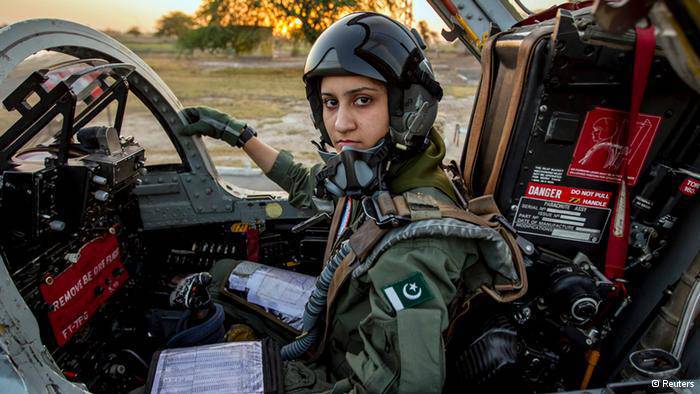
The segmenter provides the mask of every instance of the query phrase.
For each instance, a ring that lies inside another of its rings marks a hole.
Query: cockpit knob
[[[95,184],[102,185],[106,185],[107,183],[107,179],[104,177],[98,175],[94,175],[96,176],[93,176],[92,180]]]
[[[101,201],[103,202],[108,200],[109,198],[109,193],[105,191],[101,190],[98,190],[93,193],[95,198],[99,201]]]
[[[50,229],[54,231],[59,231],[59,232],[64,230],[66,226],[66,223],[62,221],[58,220],[54,220],[49,223],[49,225]]]

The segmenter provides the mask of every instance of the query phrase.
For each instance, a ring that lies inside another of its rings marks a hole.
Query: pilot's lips
[[[338,140],[336,144],[337,144],[338,147],[341,148],[345,146],[353,146],[351,147],[357,146],[361,143],[360,142],[355,140],[348,140],[344,139],[342,140]]]

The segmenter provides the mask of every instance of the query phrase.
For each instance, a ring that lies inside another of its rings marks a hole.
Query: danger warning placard
[[[631,185],[636,184],[643,165],[661,122],[661,117],[639,113],[635,126],[630,130],[629,145],[622,139],[623,131],[627,126],[629,116],[628,112],[606,108],[598,107],[587,113],[567,174],[570,176],[616,183],[620,181],[620,166],[623,160],[627,160],[627,182]]]
[[[528,197],[521,197],[518,205],[518,209],[513,220],[513,225],[519,233],[536,235],[544,237],[596,244],[600,242],[611,210],[607,208],[599,208]]]
[[[39,286],[41,294],[51,310],[48,315],[58,345],[62,346],[84,326],[99,308],[103,304],[128,280],[128,274],[120,258],[119,244],[116,236],[108,234],[88,243],[80,249],[78,261],[51,280],[47,280]]]
[[[525,196],[530,197],[585,206],[596,207],[608,207],[612,194],[611,192],[594,190],[540,183],[529,182],[525,192]]]

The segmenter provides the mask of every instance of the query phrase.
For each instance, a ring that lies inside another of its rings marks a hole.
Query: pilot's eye
[[[360,96],[355,99],[355,104],[359,106],[364,106],[368,105],[372,102],[372,98],[367,96]]]
[[[323,102],[324,106],[329,109],[333,109],[333,108],[337,107],[338,103],[339,102],[335,99],[331,98],[327,98],[323,100]]]

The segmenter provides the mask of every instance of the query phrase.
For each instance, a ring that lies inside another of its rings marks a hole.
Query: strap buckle
[[[525,255],[530,256],[534,254],[536,250],[535,245],[531,242],[518,234],[517,230],[510,224],[506,218],[501,215],[493,215],[492,219],[500,224],[508,231],[513,235],[519,247]]]
[[[399,215],[395,213],[383,213],[374,195],[371,197],[366,197],[362,199],[362,206],[364,214],[375,222],[377,226],[381,228],[398,227],[410,223],[411,219]]]

